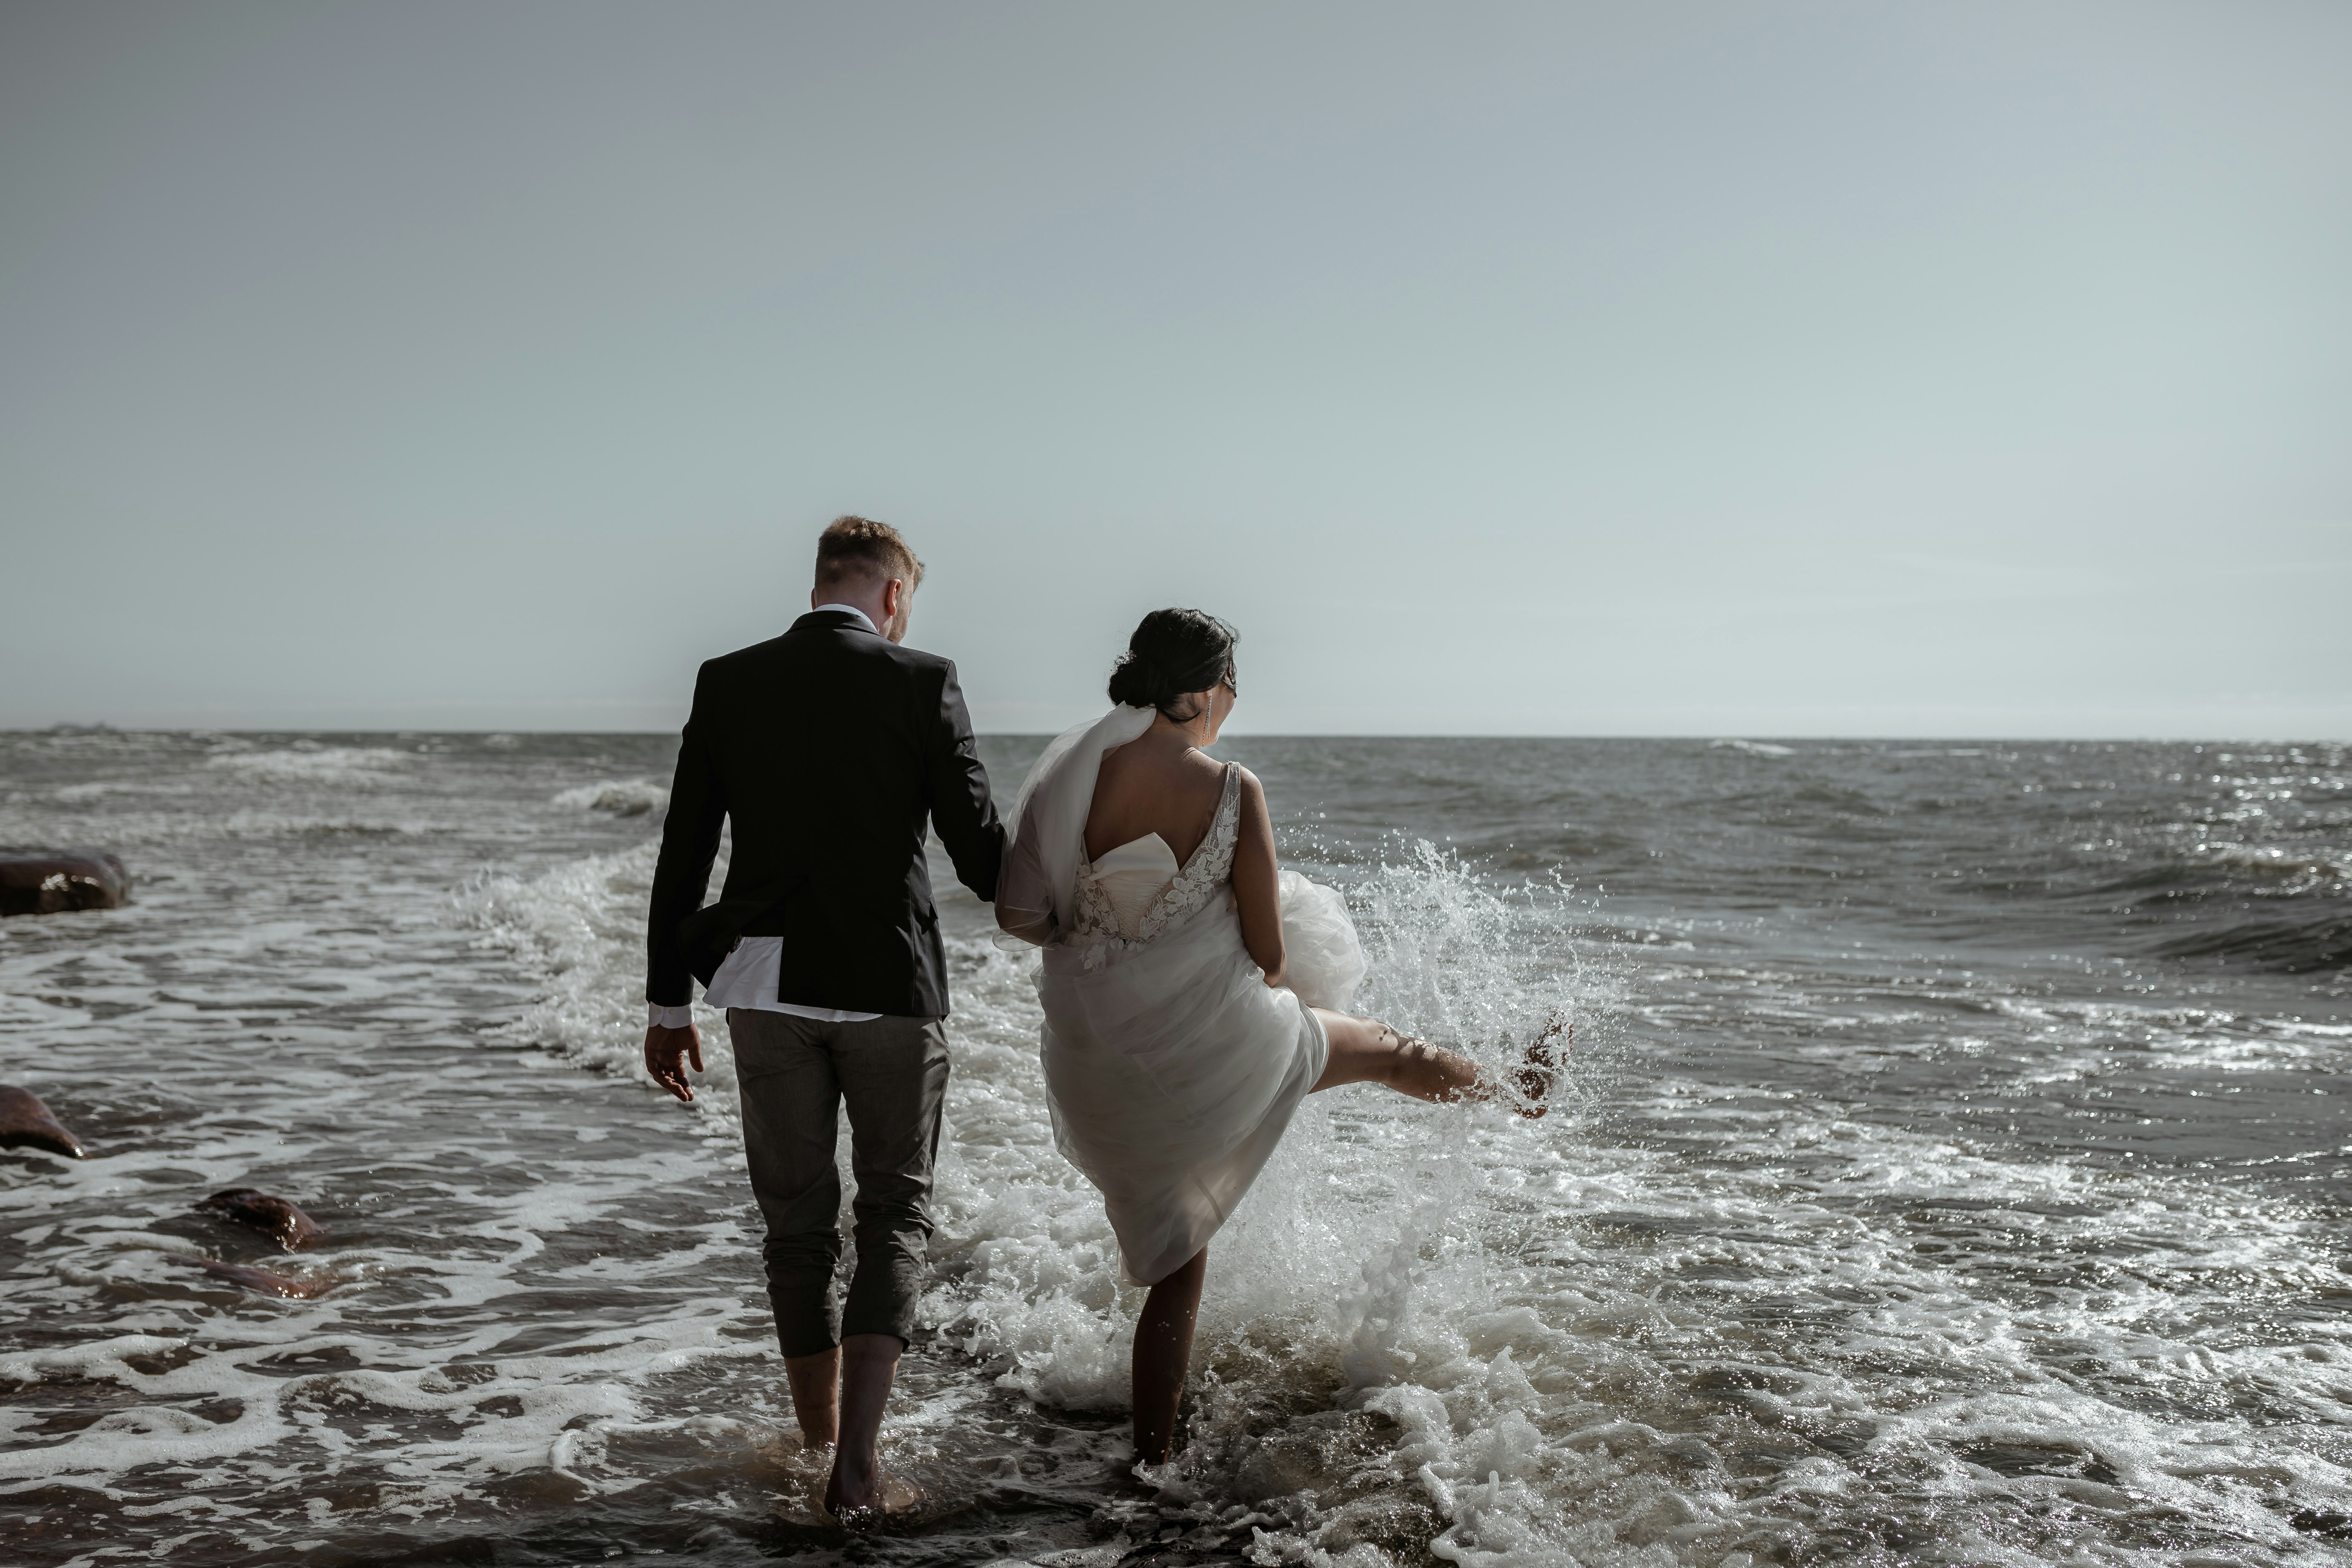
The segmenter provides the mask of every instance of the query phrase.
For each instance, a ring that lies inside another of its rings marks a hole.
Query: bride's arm
[[[1052,892],[1038,848],[1040,833],[1034,808],[1020,825],[1021,831],[1004,852],[998,875],[995,905],[996,921],[1003,931],[1025,942],[1041,946],[1050,945],[1055,939]]]
[[[1245,769],[1242,773],[1242,794],[1232,881],[1244,942],[1252,959],[1264,970],[1266,985],[1279,986],[1286,984],[1286,959],[1281,917],[1277,858],[1268,809],[1260,782]]]

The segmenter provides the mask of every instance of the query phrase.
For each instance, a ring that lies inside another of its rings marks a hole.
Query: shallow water
[[[1561,1005],[1579,1017],[1578,1065],[1558,1111],[1539,1123],[1351,1089],[1315,1099],[1213,1256],[1187,1449],[1155,1489],[1127,1474],[1124,1342],[1137,1297],[1119,1288],[1098,1204],[1053,1152],[1039,1091],[1029,982],[960,890],[944,900],[956,971],[955,1067],[928,1340],[908,1363],[887,1453],[929,1500],[879,1539],[851,1542],[815,1516],[769,1333],[720,1024],[698,1106],[671,1103],[629,1072],[641,1028],[639,923],[671,745],[661,737],[168,736],[56,731],[0,737],[0,841],[115,847],[140,884],[132,907],[0,924],[0,1078],[42,1093],[95,1158],[0,1157],[0,1532],[8,1563],[373,1563],[820,1560],[1286,1563],[2352,1563],[2352,1294],[2343,1223],[2351,1189],[2352,757],[2336,747],[1237,740],[1223,749],[1265,778],[1288,858],[1349,891],[1375,964],[1366,1003],[1405,1026],[1496,1055]],[[331,1236],[291,1257],[188,1205],[241,1184],[295,1197]],[[223,1284],[182,1258],[263,1264],[320,1293],[289,1300]],[[988,760],[1006,797],[1036,742],[991,741]]]

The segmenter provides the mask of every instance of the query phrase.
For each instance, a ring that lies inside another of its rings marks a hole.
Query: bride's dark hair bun
[[[1144,617],[1114,668],[1108,687],[1112,701],[1131,706],[1155,708],[1174,721],[1184,722],[1196,714],[1175,711],[1172,707],[1183,695],[1207,689],[1233,676],[1233,649],[1239,637],[1226,622],[1196,609],[1170,608],[1153,611]]]

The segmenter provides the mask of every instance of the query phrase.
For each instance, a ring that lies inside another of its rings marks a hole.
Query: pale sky
[[[845,510],[895,521],[929,564],[911,641],[957,658],[983,730],[1050,730],[1099,710],[1108,662],[1142,611],[1197,604],[1240,626],[1244,731],[1686,735],[2352,736],[2352,10],[2327,4],[1084,5],[6,4],[0,5],[0,725],[666,730],[679,722],[698,659],[779,633],[805,605],[814,534]]]

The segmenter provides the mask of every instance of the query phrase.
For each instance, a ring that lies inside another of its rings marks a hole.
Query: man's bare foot
[[[1528,1120],[1541,1119],[1548,1111],[1547,1098],[1556,1080],[1565,1051],[1573,1044],[1574,1025],[1564,1008],[1554,1012],[1545,1028],[1528,1047],[1522,1066],[1515,1075],[1516,1083],[1525,1099],[1519,1113]]]
[[[824,1493],[824,1510],[846,1530],[870,1527],[887,1515],[907,1512],[923,1500],[924,1493],[915,1483],[878,1468],[847,1485],[838,1464]]]
[[[847,1528],[866,1522],[865,1516],[874,1511],[878,1489],[877,1473],[873,1468],[850,1466],[847,1454],[836,1452],[835,1461],[824,1493],[824,1505],[826,1512]]]

